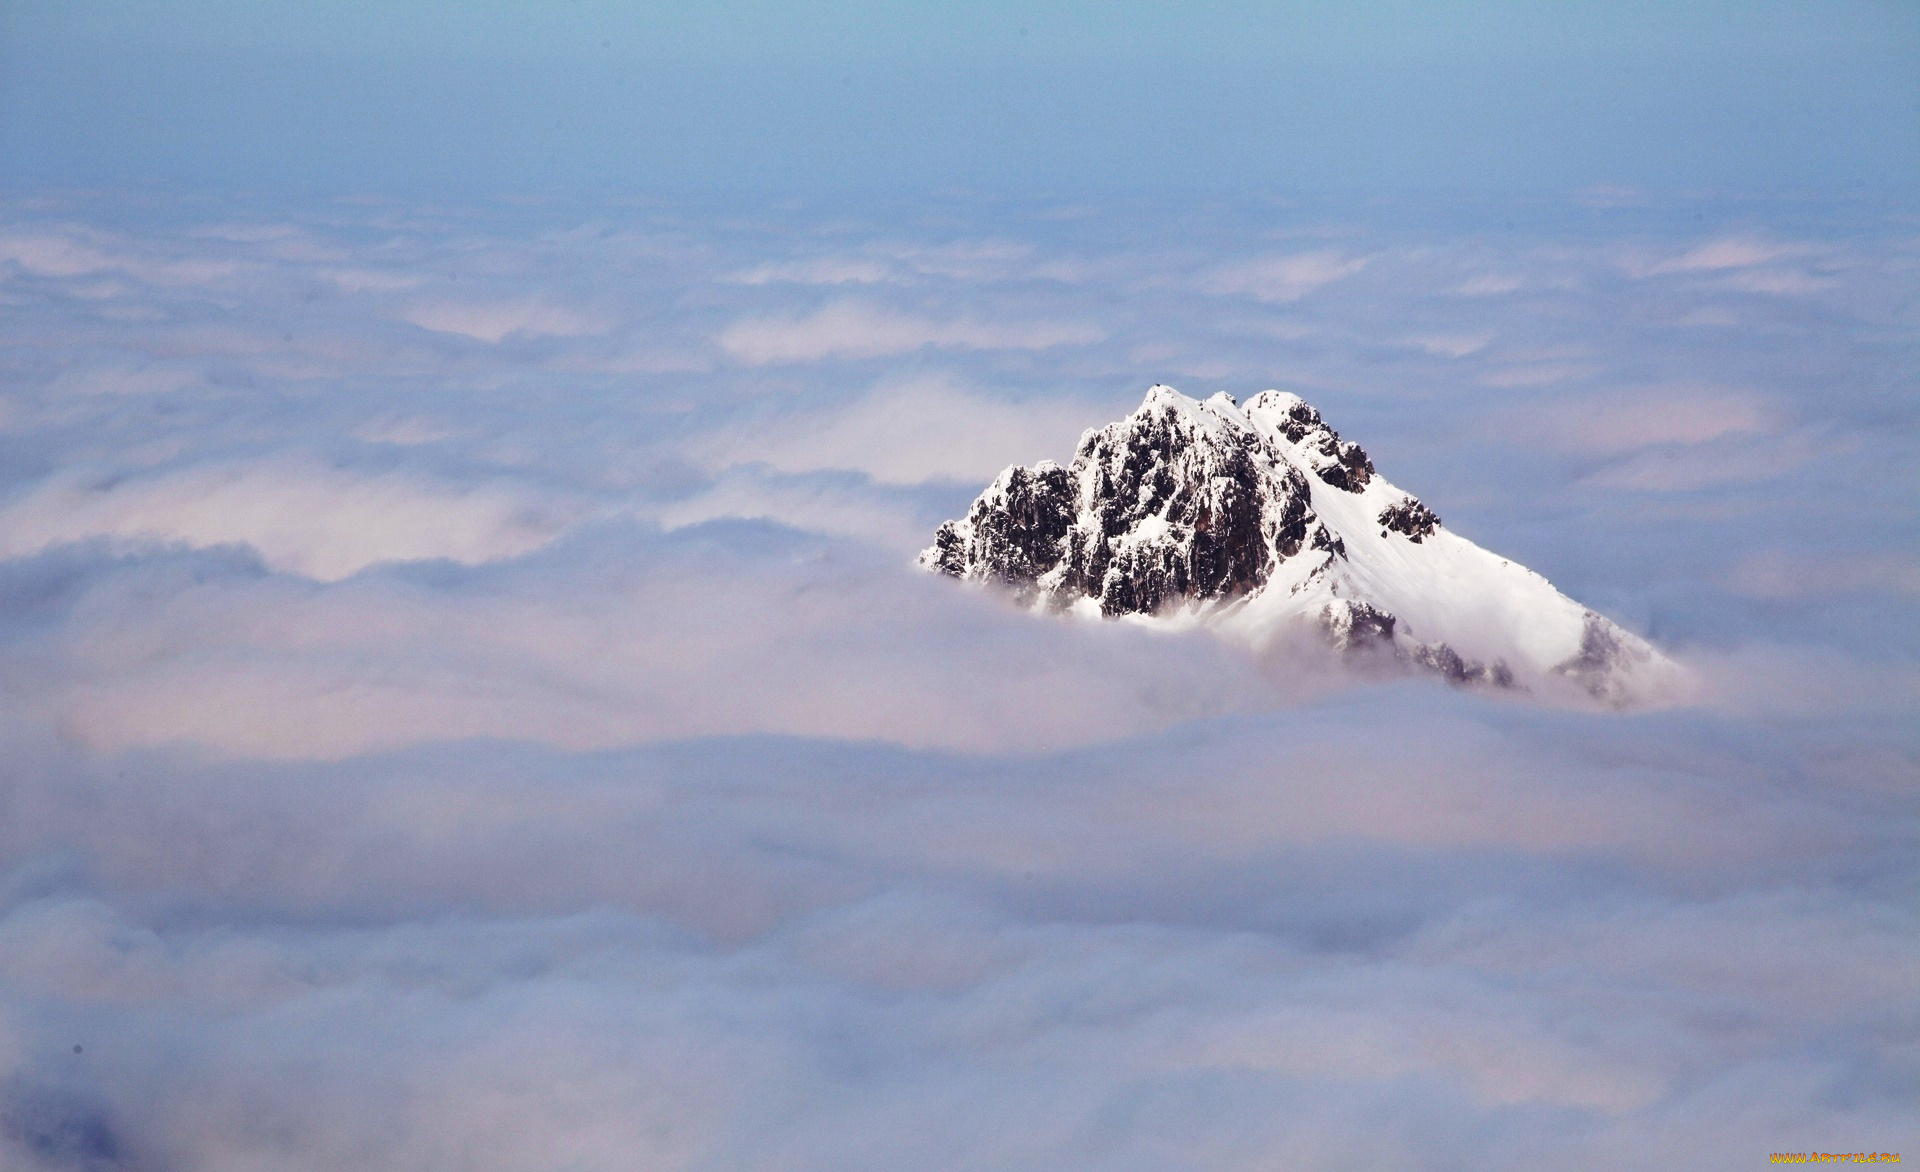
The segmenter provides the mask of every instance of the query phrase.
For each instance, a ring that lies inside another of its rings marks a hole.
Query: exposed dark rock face
[[[1571,679],[1595,698],[1611,704],[1623,703],[1626,698],[1621,689],[1621,680],[1633,661],[1646,657],[1646,653],[1629,646],[1623,639],[1619,627],[1600,615],[1588,610],[1584,617],[1584,627],[1579,652],[1553,669],[1556,673]]]
[[[932,570],[954,577],[963,577],[967,573],[969,553],[968,538],[961,523],[949,521],[942,523],[936,531],[933,545],[921,555],[922,564]]]
[[[1316,475],[1328,484],[1349,492],[1358,493],[1370,482],[1376,471],[1369,457],[1356,443],[1345,441],[1324,421],[1316,409],[1292,396],[1270,391],[1262,393],[1249,402],[1249,410],[1267,407],[1280,413],[1278,428],[1290,442],[1300,445]]]
[[[1308,544],[1312,497],[1302,473],[1285,463],[1237,413],[1197,413],[1188,400],[1152,397],[1134,416],[1085,435],[1069,468],[1046,462],[1031,468],[1008,468],[973,505],[965,521],[943,524],[922,563],[943,573],[998,582],[1024,597],[1063,607],[1082,597],[1096,599],[1103,614],[1153,613],[1180,601],[1225,599],[1248,594],[1267,582],[1275,563],[1296,556]],[[1333,540],[1319,527],[1320,549],[1332,548]]]
[[[1067,471],[1049,460],[1032,468],[1010,467],[971,508],[965,526],[948,521],[936,532],[933,565],[940,571],[961,577],[972,567],[1031,601],[1036,581],[1060,562],[1062,544],[1077,516],[1077,485]]]
[[[1497,661],[1491,665],[1465,659],[1452,648],[1443,643],[1422,643],[1414,646],[1408,653],[1409,659],[1416,664],[1439,675],[1458,686],[1480,686],[1502,688],[1512,688],[1515,682],[1512,671],[1505,663]]]
[[[1282,413],[1279,429],[1289,441],[1296,444],[1300,443],[1310,434],[1325,432],[1331,434],[1333,430],[1326,425],[1317,409],[1302,401],[1296,400],[1279,409]],[[1278,392],[1263,392],[1249,403],[1249,408],[1261,407],[1281,399]]]
[[[1310,548],[1317,550],[1324,551],[1342,558],[1346,557],[1346,546],[1342,539],[1334,535],[1323,525],[1315,525],[1310,538]]]
[[[1416,498],[1409,496],[1399,503],[1389,506],[1379,514],[1379,522],[1386,530],[1400,533],[1417,543],[1434,532],[1441,524],[1439,517],[1423,503]]]
[[[1341,652],[1351,653],[1371,648],[1391,649],[1396,618],[1364,602],[1342,599],[1327,605],[1322,612],[1322,622],[1334,647]]]
[[[1164,404],[1121,425],[1087,435],[1073,461],[1082,474],[1089,514],[1070,550],[1063,588],[1100,598],[1104,614],[1151,613],[1175,597],[1214,599],[1248,592],[1265,582],[1274,560],[1297,551],[1306,510],[1305,484],[1273,482],[1276,470],[1252,430],[1223,428],[1214,435],[1201,430],[1174,404]],[[1156,517],[1166,525],[1165,540],[1122,540]]]
[[[1354,493],[1362,492],[1376,471],[1366,453],[1356,443],[1339,441],[1329,433],[1328,438],[1323,438],[1315,450],[1326,461],[1315,469],[1320,478],[1335,487]]]
[[[942,524],[919,562],[931,571],[1003,587],[1024,603],[1058,610],[1092,603],[1102,616],[1151,615],[1189,606],[1200,620],[1245,633],[1259,647],[1281,623],[1310,623],[1342,654],[1434,673],[1458,686],[1518,688],[1515,664],[1529,687],[1557,674],[1606,703],[1626,703],[1629,672],[1660,657],[1642,641],[1559,594],[1543,578],[1462,540],[1432,541],[1443,525],[1434,510],[1380,478],[1363,450],[1338,436],[1314,408],[1288,392],[1264,391],[1242,408],[1226,395],[1200,402],[1157,386],[1131,416],[1084,435],[1071,461],[1005,469],[960,519]]]

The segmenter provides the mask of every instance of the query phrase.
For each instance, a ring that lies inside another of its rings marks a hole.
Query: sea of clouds
[[[1645,197],[1611,189],[1555,201],[1005,203],[966,195],[871,207],[549,202],[436,204],[133,192],[11,196],[0,208],[0,1167],[27,1169],[1110,1169],[1755,1167],[1773,1151],[1920,1151],[1920,220],[1885,205]],[[1314,657],[1258,659],[1206,636],[1052,620],[912,569],[912,555],[1005,464],[1068,457],[1081,430],[1123,415],[1155,381],[1196,394],[1296,389],[1456,529],[1657,641],[1704,681],[1699,704],[1627,715],[1569,711],[1412,681],[1354,680]]]

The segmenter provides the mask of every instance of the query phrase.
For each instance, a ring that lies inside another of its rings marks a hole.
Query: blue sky
[[[1903,3],[1536,4],[844,4],[116,3],[21,0],[6,11],[0,182],[164,181],[325,191],[735,190],[810,193],[965,187],[995,192],[1228,192],[1248,189],[1545,191],[1608,183],[1676,189],[1910,193],[1920,172],[1920,12]]]
[[[0,1166],[44,1172],[241,1169],[1186,1170],[1325,1169],[1755,1167],[1775,1151],[1918,1151],[1914,999],[1920,952],[1920,211],[1914,200],[1914,9],[1903,5],[908,8],[9,4],[0,95]],[[1451,527],[1654,641],[1700,684],[1687,704],[1606,712],[1373,676],[1188,632],[1056,620],[914,569],[912,556],[1006,464],[1059,458],[1162,380],[1192,394],[1296,390]]]

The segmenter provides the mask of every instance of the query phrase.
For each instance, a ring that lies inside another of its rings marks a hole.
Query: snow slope
[[[1380,477],[1363,450],[1338,436],[1299,396],[1269,389],[1242,406],[1225,393],[1200,401],[1157,385],[1129,417],[1084,434],[1071,463],[1008,468],[974,503],[965,519],[943,523],[919,564],[962,579],[1001,584],[1030,605],[1085,614],[1205,627],[1263,649],[1304,628],[1317,630],[1347,656],[1391,661],[1439,673],[1456,683],[1533,690],[1576,690],[1613,706],[1672,698],[1684,685],[1682,670],[1642,639],[1560,593],[1543,577],[1449,532],[1423,503]]]

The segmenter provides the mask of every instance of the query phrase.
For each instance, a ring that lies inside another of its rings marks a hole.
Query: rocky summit
[[[1004,588],[1026,605],[1091,617],[1204,626],[1262,649],[1279,647],[1286,633],[1313,629],[1342,655],[1434,672],[1455,683],[1505,689],[1570,689],[1615,706],[1672,697],[1681,687],[1681,670],[1642,639],[1558,592],[1543,577],[1449,532],[1431,507],[1383,479],[1362,447],[1343,438],[1299,395],[1268,389],[1242,405],[1224,392],[1202,401],[1156,385],[1131,416],[1083,434],[1071,463],[1008,467],[974,502],[964,519],[943,523],[919,563],[932,571]]]

